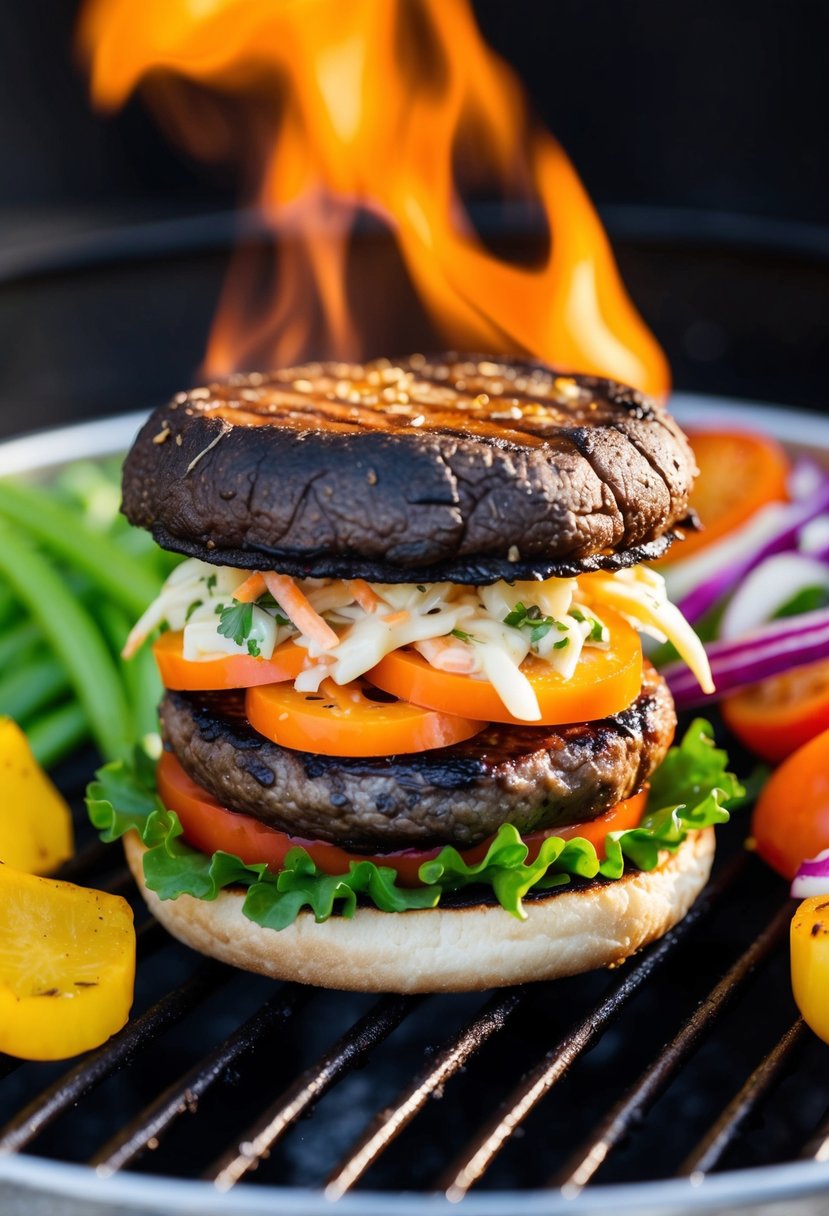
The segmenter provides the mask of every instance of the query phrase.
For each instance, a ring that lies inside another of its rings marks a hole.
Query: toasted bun
[[[489,357],[444,355],[432,360],[417,355],[393,365],[386,359],[367,364],[320,363],[246,376],[183,393],[151,415],[124,464],[124,510],[131,523],[150,528],[162,547],[214,562],[251,569],[277,569],[296,576],[363,577],[374,581],[479,583],[574,574],[595,568],[615,568],[659,556],[669,545],[673,529],[688,521],[688,496],[696,466],[686,438],[663,408],[634,389],[594,376],[562,374],[543,364]]]
[[[153,914],[175,937],[202,952],[241,968],[280,979],[339,989],[385,992],[440,992],[478,990],[535,980],[553,979],[619,963],[681,921],[708,879],[714,853],[714,831],[710,828],[692,834],[675,854],[667,854],[660,867],[648,873],[632,872],[618,880],[526,901],[527,921],[519,921],[496,905],[484,904],[392,914],[360,907],[352,920],[336,917],[318,925],[308,911],[301,912],[294,924],[279,932],[261,927],[242,916],[243,893],[223,891],[213,903],[186,896],[164,902],[144,886],[142,859],[145,848],[133,833],[124,840],[128,862]]]

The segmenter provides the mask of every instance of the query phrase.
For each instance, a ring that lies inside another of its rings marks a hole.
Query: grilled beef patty
[[[662,554],[677,528],[689,526],[688,495],[695,469],[692,453],[679,428],[661,407],[637,391],[598,377],[561,374],[543,364],[474,356],[445,355],[433,360],[417,355],[393,365],[386,359],[363,365],[319,363],[271,373],[242,376],[181,394],[150,417],[127,458],[124,472],[124,510],[131,523],[150,528],[162,547],[217,563],[253,569],[275,568],[297,576],[362,577],[377,581],[478,583],[572,574],[591,569],[619,567]]]
[[[246,722],[243,693],[166,693],[160,711],[164,739],[191,777],[225,805],[293,835],[327,840],[366,852],[449,843],[466,848],[493,834],[505,822],[524,831],[592,819],[639,789],[662,760],[672,740],[676,722],[672,700],[663,680],[646,664],[641,694],[625,711],[599,721],[555,727],[488,725],[475,737],[454,746],[418,754],[376,758],[328,757],[287,749],[262,737]]]

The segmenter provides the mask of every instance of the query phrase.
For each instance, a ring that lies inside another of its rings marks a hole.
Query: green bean
[[[5,673],[18,659],[27,658],[36,645],[42,644],[43,636],[37,625],[25,618],[21,623],[5,631],[0,638],[0,673]]]
[[[69,690],[69,681],[61,665],[51,655],[45,654],[0,680],[0,713],[21,722],[44,709]]]
[[[41,716],[31,725],[26,728],[26,733],[33,752],[39,764],[45,768],[49,768],[67,756],[81,743],[89,737],[89,731],[86,716],[81,706],[76,702],[69,702]]]
[[[5,587],[0,587],[0,626],[5,625],[14,615],[16,605],[12,593]]]
[[[133,732],[130,712],[115,663],[92,619],[67,589],[59,576],[44,557],[20,539],[12,529],[3,527],[0,531],[0,571],[38,624],[56,656],[62,663],[87,717],[93,738],[106,759],[127,755]]]
[[[120,669],[131,708],[138,739],[158,731],[158,707],[163,691],[155,660],[149,647],[145,646],[129,660],[123,662]],[[98,606],[98,615],[107,640],[116,652],[120,653],[129,631],[129,622],[125,615],[117,606],[104,602]]]
[[[53,501],[41,490],[5,479],[0,484],[0,515],[27,532],[56,554],[92,577],[99,589],[133,615],[140,615],[158,592],[158,578],[146,562],[129,557],[116,542],[88,525],[79,515],[70,514],[59,504]]]
[[[149,647],[144,647],[127,663],[124,676],[132,707],[138,738],[143,739],[146,735],[158,732],[158,706],[162,698],[163,690],[155,659]]]

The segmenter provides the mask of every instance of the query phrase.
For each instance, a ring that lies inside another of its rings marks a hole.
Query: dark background
[[[676,386],[824,408],[823,373],[828,354],[829,160],[827,156],[829,8],[822,0],[756,3],[641,0],[480,0],[475,6],[487,39],[517,68],[544,120],[566,147],[608,226],[628,287],[671,358]],[[3,1],[0,10],[0,337],[0,434],[68,418],[148,405],[188,382],[196,372],[233,232],[234,181],[175,152],[138,99],[112,118],[93,113],[70,47],[77,6],[63,0]],[[534,241],[533,231],[495,214],[488,220],[507,244]]]

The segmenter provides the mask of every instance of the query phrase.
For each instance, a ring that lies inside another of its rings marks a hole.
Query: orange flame
[[[201,156],[228,156],[239,146],[255,171],[253,198],[282,240],[270,306],[261,308],[262,256],[239,252],[232,263],[208,346],[206,368],[215,376],[258,363],[285,365],[310,357],[357,358],[363,353],[349,302],[347,267],[352,227],[361,208],[375,214],[393,230],[410,278],[444,340],[455,348],[531,354],[566,369],[604,374],[662,396],[669,382],[665,358],[625,292],[600,222],[562,148],[533,122],[515,74],[487,47],[476,26],[468,0],[87,0],[79,30],[80,47],[90,66],[93,98],[104,108],[115,109],[143,82],[149,98],[162,108],[191,152]],[[550,227],[549,250],[539,265],[519,265],[500,259],[483,243],[473,224],[462,192],[495,187],[498,196],[539,203]],[[222,100],[208,112],[205,89]]]

